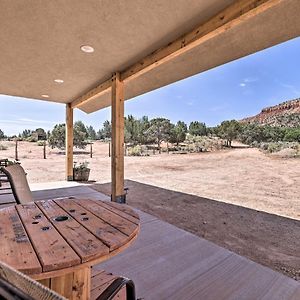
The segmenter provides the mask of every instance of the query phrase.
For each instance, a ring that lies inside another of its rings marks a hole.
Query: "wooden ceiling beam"
[[[161,65],[182,54],[219,35],[224,33],[230,29],[255,16],[279,4],[285,0],[239,0],[222,11],[210,19],[205,23],[198,26],[193,30],[164,47],[155,51],[140,61],[121,73],[121,80],[126,81],[131,80]]]
[[[104,93],[110,88],[111,88],[112,83],[112,79],[109,79],[98,85],[94,88],[92,89],[88,92],[84,94],[72,102],[71,103],[71,107],[74,108],[80,107],[82,105],[89,101],[94,99],[98,97],[103,93]]]
[[[119,74],[121,81],[127,82],[151,70],[196,47],[217,36],[222,34],[236,26],[280,4],[286,0],[238,0],[210,19],[206,23],[201,24],[191,31],[162,48],[155,51],[140,61],[134,64]],[[72,102],[72,108],[78,107],[99,96],[110,88],[111,88],[111,79],[101,84]]]

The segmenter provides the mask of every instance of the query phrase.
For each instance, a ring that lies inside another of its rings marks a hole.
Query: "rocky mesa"
[[[282,127],[300,127],[300,98],[297,99],[286,101],[277,105],[265,108],[261,112],[255,116],[245,118],[239,121],[242,123],[266,125]]]

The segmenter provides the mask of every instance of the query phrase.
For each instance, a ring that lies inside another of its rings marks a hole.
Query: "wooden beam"
[[[100,96],[100,95],[108,90],[111,86],[111,79],[108,80],[98,85],[94,88],[85,94],[75,100],[71,102],[71,107],[74,108],[79,107],[84,104],[91,100],[95,99],[95,98]]]
[[[66,180],[71,181],[73,180],[73,108],[72,108],[70,103],[66,105],[66,140],[66,147],[65,145],[66,151]]]
[[[111,164],[112,194],[112,201],[122,202],[124,194],[124,88],[123,83],[120,79],[120,73],[115,73],[112,78],[112,100],[111,98],[112,105],[111,114],[112,134],[112,143]]]
[[[182,54],[219,35],[224,33],[230,29],[255,16],[279,4],[285,0],[239,0],[232,4],[206,22],[206,23],[198,25],[195,29],[179,38],[173,42],[162,48],[155,51],[137,63],[121,73],[121,80],[126,82],[135,78],[161,65]]]
[[[236,26],[280,4],[286,0],[238,0],[204,23],[199,24],[196,28],[162,48],[155,51],[138,62],[134,64],[122,72],[120,77],[121,81],[127,82],[171,60],[176,57],[185,53],[213,38],[224,33]],[[72,102],[72,108],[82,105],[106,92],[111,86],[111,81],[107,80],[87,93]]]

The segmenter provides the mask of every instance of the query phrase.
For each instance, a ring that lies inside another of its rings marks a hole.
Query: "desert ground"
[[[257,149],[239,147],[234,149],[215,152],[184,154],[169,154],[165,153],[144,157],[125,157],[125,178],[143,183],[152,185],[167,189],[212,199],[300,220],[300,159],[287,159],[265,154]],[[28,174],[29,183],[64,180],[65,156],[61,150],[47,148],[47,159],[43,159],[43,148],[35,143],[19,142],[18,147],[18,155],[22,165]],[[93,159],[89,154],[89,147],[85,150],[78,150],[74,157],[74,161],[79,162],[88,161],[91,169],[90,179],[102,183],[110,182],[110,159],[108,155],[109,144],[96,141],[93,146]],[[8,150],[0,151],[0,157],[14,159],[14,142],[1,142],[8,146]]]
[[[204,153],[182,154],[171,154],[166,153],[143,157],[125,157],[125,185],[129,187],[128,204],[154,215],[170,223],[278,271],[300,281],[300,257],[299,253],[300,243],[300,159],[291,158],[287,159],[272,155],[267,155],[254,148],[248,148],[236,144],[236,148]],[[65,157],[63,151],[47,148],[47,159],[43,159],[43,148],[35,143],[19,142],[18,149],[19,158],[28,175],[29,183],[64,180]],[[90,158],[88,150],[78,150],[74,158],[77,162],[88,161],[91,171],[91,187],[103,193],[110,194],[110,159],[108,155],[109,144],[96,141],[93,146],[93,158]],[[0,158],[14,158],[14,142],[1,142],[9,148],[0,152]]]

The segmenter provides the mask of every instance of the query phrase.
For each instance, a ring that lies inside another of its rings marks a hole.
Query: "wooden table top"
[[[126,205],[96,200],[63,198],[65,199],[45,200],[28,204],[11,206],[0,210],[0,260],[25,273],[36,279],[46,278],[50,275],[61,274],[85,266],[91,266],[107,259],[123,250],[134,240],[138,233],[140,224],[139,215]]]

